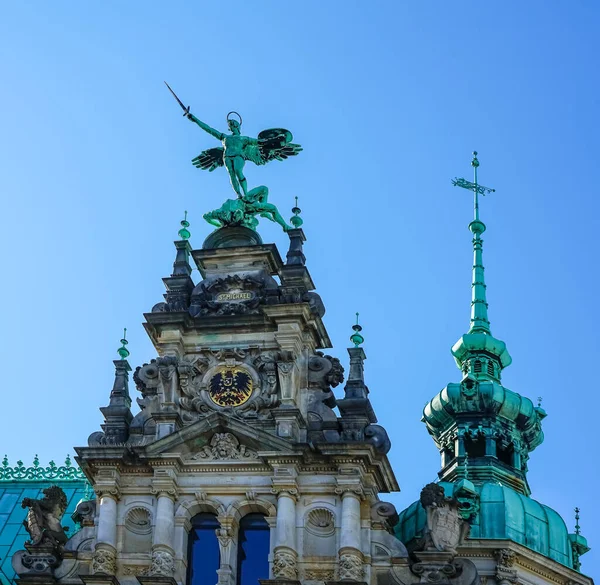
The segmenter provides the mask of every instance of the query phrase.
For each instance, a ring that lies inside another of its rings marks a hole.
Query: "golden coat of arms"
[[[244,369],[237,367],[231,367],[223,366],[211,377],[208,386],[208,394],[211,400],[220,407],[237,407],[247,402],[251,397],[253,390],[253,382],[249,373]]]

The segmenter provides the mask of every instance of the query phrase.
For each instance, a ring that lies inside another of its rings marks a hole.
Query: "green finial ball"
[[[477,158],[477,151],[473,151],[473,158],[471,164],[474,167],[478,167],[480,163],[479,162]]]
[[[178,231],[178,235],[184,240],[186,240],[190,238],[191,234],[189,230],[187,229],[190,225],[190,224],[187,220],[187,211],[185,211],[184,219],[179,224],[183,227]]]
[[[350,339],[353,344],[357,349],[364,341],[364,337],[359,333],[362,331],[362,327],[359,324],[359,314],[357,311],[356,316],[356,324],[352,328],[354,332],[350,337]]]
[[[303,219],[299,216],[301,212],[301,210],[298,206],[298,197],[295,197],[295,205],[292,209],[292,213],[295,215],[290,218],[290,221],[294,227],[295,228],[300,228],[300,227],[303,223]]]
[[[127,339],[126,338],[126,328],[124,328],[124,333],[123,337],[120,341],[122,345],[117,351],[118,354],[122,360],[125,360],[130,354],[129,350],[125,347],[128,343]]]

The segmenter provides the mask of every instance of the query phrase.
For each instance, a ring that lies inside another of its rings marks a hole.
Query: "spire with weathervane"
[[[473,256],[471,315],[469,330],[452,346],[452,353],[464,376],[460,383],[451,383],[425,406],[422,418],[440,451],[442,458],[440,478],[445,481],[462,481],[469,477],[469,485],[492,480],[509,486],[527,496],[530,492],[526,477],[528,454],[544,440],[540,422],[547,415],[540,406],[535,407],[531,400],[516,393],[501,385],[501,371],[512,362],[504,342],[492,336],[488,312],[483,255],[483,241],[481,236],[487,228],[480,218],[480,197],[495,191],[478,183],[479,160],[475,151],[471,164],[474,170],[474,181],[458,178],[452,181],[453,185],[472,191],[474,196],[474,218],[468,226],[473,235]]]
[[[486,296],[485,269],[483,263],[483,240],[481,236],[487,228],[480,218],[479,207],[479,196],[495,192],[495,189],[480,185],[478,181],[478,168],[480,164],[475,150],[471,164],[474,170],[474,182],[469,181],[463,178],[457,178],[452,181],[453,185],[472,191],[474,195],[474,219],[468,226],[473,235],[473,248],[474,258],[472,274],[472,293],[470,327],[468,333],[462,336],[452,348],[452,352],[459,367],[465,374],[469,373],[478,379],[491,377],[500,381],[500,371],[510,364],[512,360],[506,348],[505,343],[492,336],[488,314],[488,305]]]

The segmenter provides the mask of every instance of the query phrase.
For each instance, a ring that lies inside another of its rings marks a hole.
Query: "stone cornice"
[[[482,539],[468,538],[458,550],[458,556],[466,558],[483,558],[494,559],[494,551],[502,549],[512,550],[516,555],[514,566],[517,570],[521,568],[529,571],[559,585],[593,585],[592,579],[533,550],[512,541],[496,539]]]
[[[378,454],[373,446],[365,443],[354,445],[351,443],[319,443],[317,447],[320,453],[328,457],[340,467],[347,465],[351,465],[355,466],[360,465],[365,475],[371,475],[377,486],[377,490],[384,493],[401,491],[392,468],[387,456]]]

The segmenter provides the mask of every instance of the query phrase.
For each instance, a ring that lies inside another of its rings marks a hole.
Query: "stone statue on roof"
[[[29,507],[26,519],[23,524],[32,539],[27,543],[32,547],[49,545],[60,549],[68,540],[65,530],[61,524],[61,520],[67,508],[67,499],[64,491],[59,486],[52,486],[43,490],[44,498],[40,499],[24,498],[21,504],[23,508]]]

